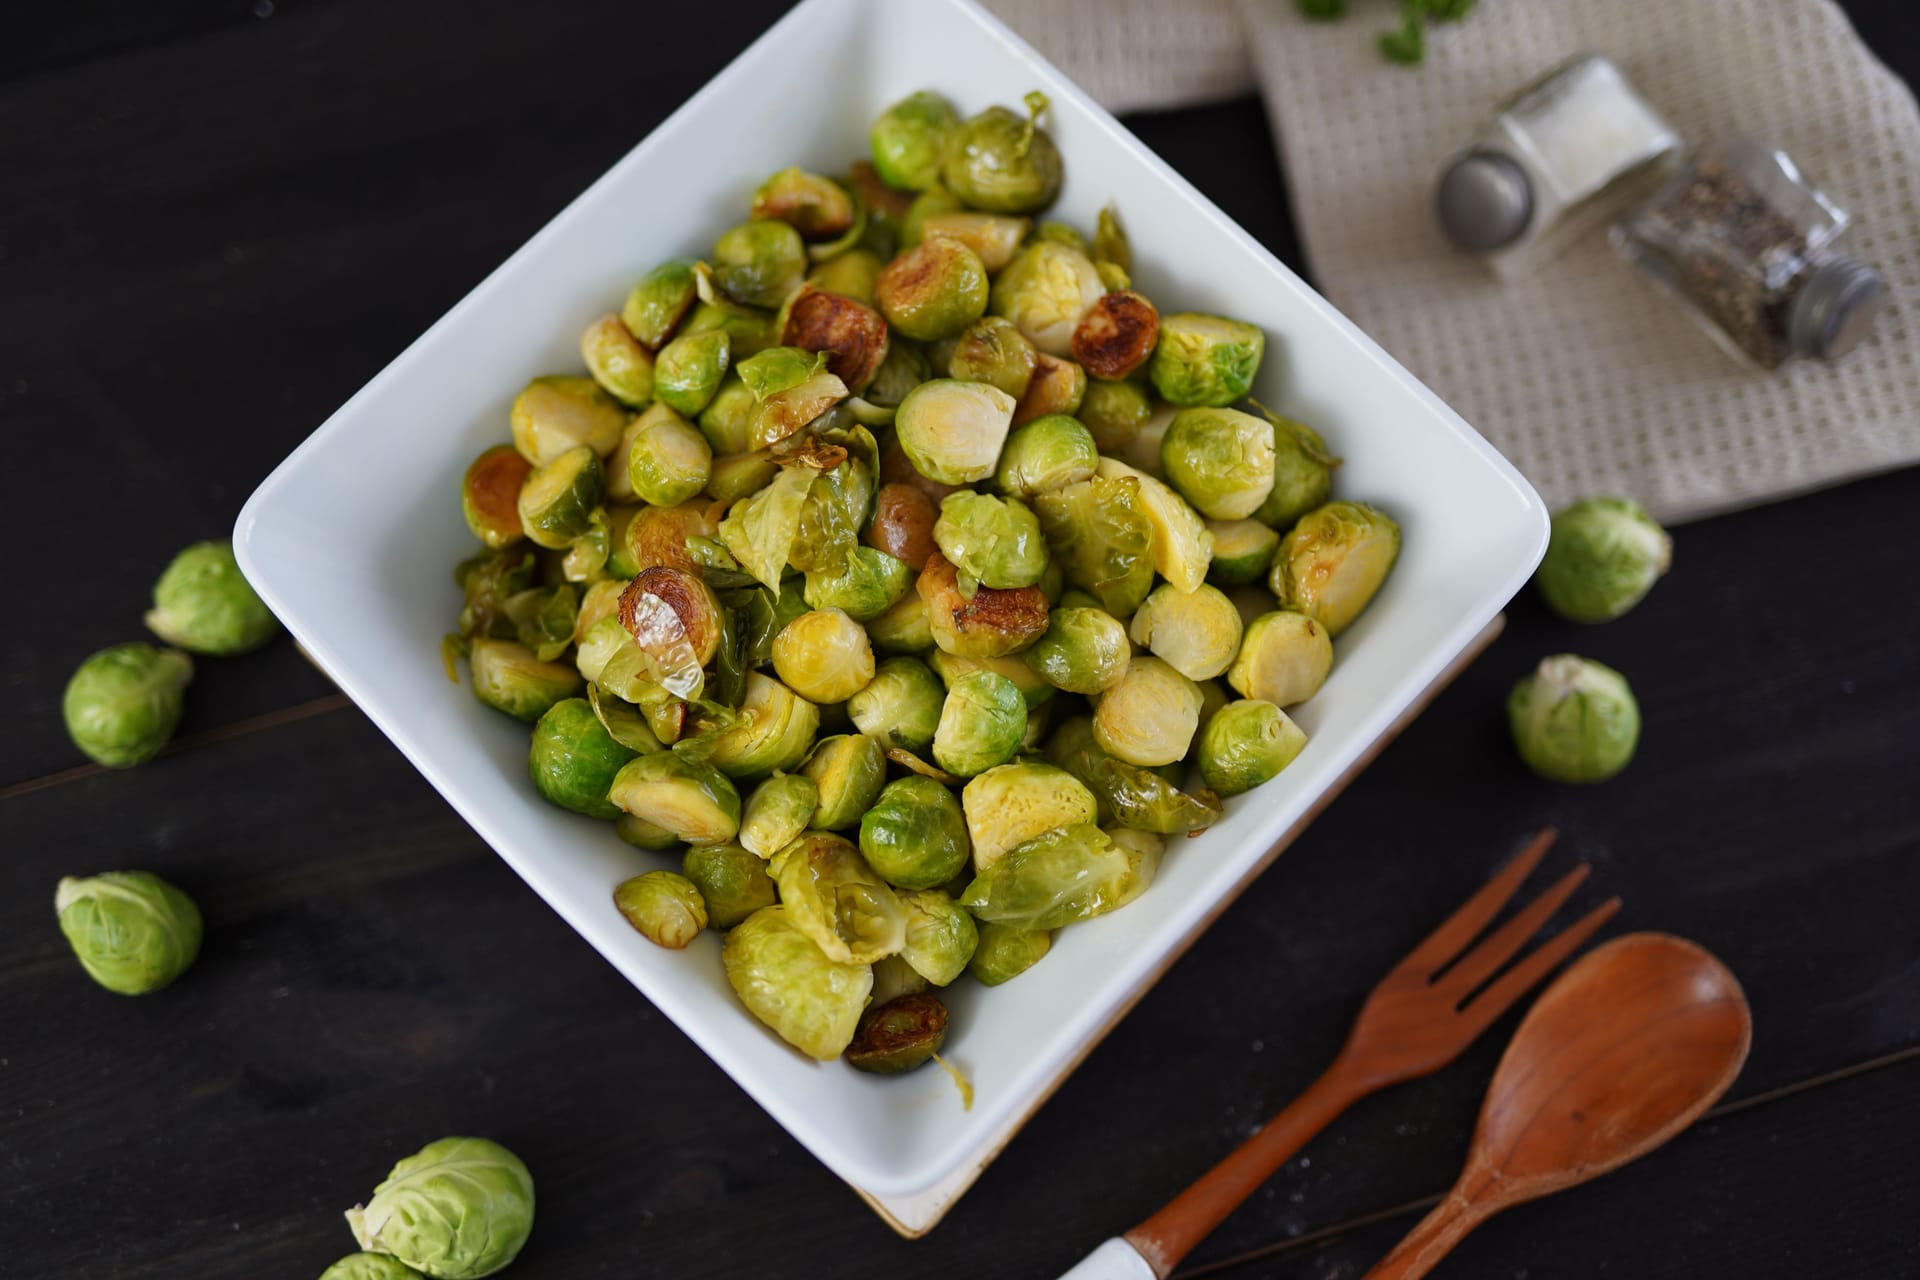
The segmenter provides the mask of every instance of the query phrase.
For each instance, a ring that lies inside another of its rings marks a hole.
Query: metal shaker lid
[[[1887,297],[1884,277],[1873,267],[1849,258],[1835,258],[1815,268],[1795,296],[1789,317],[1788,340],[1793,350],[1828,361],[1843,356],[1864,340]]]
[[[1436,213],[1442,230],[1456,247],[1470,253],[1486,253],[1517,241],[1526,230],[1533,216],[1534,200],[1531,184],[1524,170],[1513,159],[1498,152],[1482,150],[1463,154],[1444,171],[1436,190]]]

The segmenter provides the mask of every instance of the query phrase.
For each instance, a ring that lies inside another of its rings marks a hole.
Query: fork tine
[[[1472,1036],[1476,1036],[1589,939],[1621,907],[1621,899],[1616,896],[1603,903],[1536,950],[1492,984],[1461,1011]]]
[[[1552,916],[1589,874],[1589,866],[1583,863],[1574,868],[1445,972],[1437,984],[1441,990],[1462,1001],[1483,981],[1494,973],[1524,945]]]
[[[1407,956],[1393,971],[1394,976],[1416,976],[1422,979],[1429,978],[1470,943],[1500,911],[1538,864],[1557,836],[1556,830],[1550,827],[1541,831],[1527,847]]]

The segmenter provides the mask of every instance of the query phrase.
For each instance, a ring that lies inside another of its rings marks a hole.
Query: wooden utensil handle
[[[1204,1238],[1332,1120],[1372,1089],[1338,1062],[1224,1160],[1124,1237],[1147,1261],[1161,1280]]]
[[[1415,1280],[1426,1275],[1480,1222],[1488,1215],[1487,1211],[1463,1197],[1456,1190],[1438,1205],[1404,1238],[1400,1244],[1364,1276],[1361,1280]]]

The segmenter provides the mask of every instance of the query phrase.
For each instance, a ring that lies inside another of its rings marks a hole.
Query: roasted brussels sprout
[[[73,743],[94,762],[112,768],[132,767],[152,758],[168,743],[184,712],[184,691],[193,676],[193,664],[186,654],[137,641],[106,648],[89,656],[76,670],[65,688],[62,707],[65,724]]]
[[[1157,868],[1157,858],[1145,856],[1145,847],[1128,848],[1092,824],[1078,824],[1049,831],[1019,844],[981,871],[962,894],[959,903],[983,922],[1011,925],[1030,930],[1050,930],[1108,913],[1137,897],[1150,883]]]
[[[948,1016],[945,1005],[931,994],[906,994],[866,1010],[844,1055],[848,1064],[857,1070],[878,1074],[900,1074],[919,1068],[936,1055],[945,1042]]]
[[[1594,624],[1616,619],[1633,609],[1671,565],[1671,537],[1635,502],[1617,498],[1588,498],[1553,515],[1548,549],[1535,577],[1536,586],[1554,611],[1571,621]]]
[[[582,358],[594,380],[615,399],[631,408],[641,408],[653,399],[653,354],[639,342],[617,314],[607,313],[588,326],[581,338]]]
[[[806,278],[806,282],[818,290],[856,302],[871,310],[873,306],[878,275],[884,266],[882,258],[869,248],[856,248],[817,264]],[[782,341],[790,345],[804,345],[783,334]],[[790,303],[787,309],[790,317],[795,307]]]
[[[585,698],[568,698],[554,704],[539,720],[534,730],[529,758],[529,772],[536,790],[552,804],[592,817],[613,820],[622,812],[606,798],[609,789],[620,768],[640,753],[615,740]]]
[[[1050,931],[1029,929],[995,922],[979,924],[977,945],[966,969],[985,986],[997,986],[1018,976],[1033,966],[1050,950],[1052,935]]]
[[[928,657],[928,663],[949,690],[963,676],[983,670],[992,672],[1011,681],[1021,694],[1030,712],[1051,698],[1055,689],[1024,661],[1024,655],[997,657],[966,657],[937,650]]]
[[[869,139],[874,170],[885,183],[900,190],[922,191],[938,182],[948,137],[959,126],[959,118],[949,102],[936,93],[924,90],[912,94],[889,107],[872,124]]]
[[[709,923],[707,906],[699,887],[685,875],[665,870],[652,870],[624,881],[614,889],[613,899],[616,908],[638,932],[660,947],[677,950],[686,948]]]
[[[738,225],[721,236],[714,246],[712,261],[714,282],[729,297],[748,306],[771,309],[777,308],[791,291],[801,283],[807,269],[807,252],[800,232],[784,221],[760,220]]]
[[[1047,549],[1034,513],[1017,499],[1004,499],[964,490],[945,498],[932,534],[943,556],[960,570],[964,594],[967,580],[996,589],[1028,588],[1037,584],[1047,564]]]
[[[926,991],[930,985],[927,980],[911,967],[901,954],[881,958],[872,964],[873,982],[870,1007],[881,1005],[899,997]]]
[[[1209,580],[1226,587],[1242,586],[1263,580],[1268,572],[1280,537],[1276,530],[1256,519],[1225,521],[1208,520],[1207,527],[1213,542],[1213,553],[1209,568]]]
[[[1292,706],[1311,698],[1324,684],[1330,672],[1333,658],[1329,629],[1305,615],[1287,610],[1265,613],[1248,624],[1239,651],[1227,673],[1227,682],[1246,698],[1265,701],[1281,708]]]
[[[988,272],[978,256],[957,239],[927,239],[901,253],[883,269],[875,284],[875,303],[888,322],[907,337],[927,342],[959,334],[986,311],[989,294]]]
[[[541,662],[533,652],[517,642],[475,637],[470,643],[469,660],[473,692],[480,702],[529,723],[537,721],[555,704],[580,692],[582,675],[573,667],[555,662]]]
[[[671,832],[688,844],[719,844],[734,840],[739,831],[741,808],[739,794],[726,775],[713,766],[668,750],[639,756],[620,768],[609,788],[608,800],[620,809]]]
[[[1101,458],[1097,475],[1110,479],[1133,479],[1138,482],[1140,506],[1153,530],[1152,555],[1154,570],[1180,591],[1194,591],[1203,584],[1212,554],[1211,537],[1199,515],[1176,492],[1154,477],[1111,458]]]
[[[740,376],[739,369],[736,365],[729,370],[713,397],[698,416],[697,425],[715,457],[739,456],[752,450],[752,428],[759,401]],[[628,439],[633,435],[640,419],[628,428]]]
[[[883,409],[896,409],[910,391],[931,376],[932,370],[925,353],[917,346],[909,343],[890,341],[886,358],[863,393],[863,399]]]
[[[861,528],[867,523],[875,492],[873,473],[866,461],[854,455],[814,477],[809,487],[788,559],[793,567],[804,572],[822,571],[842,572],[845,558],[857,548]],[[871,438],[863,428],[853,428],[870,443]]]
[[[1157,345],[1147,368],[1158,396],[1172,405],[1225,407],[1243,399],[1250,390],[1264,354],[1265,336],[1255,325],[1199,313],[1179,313],[1162,318]]]
[[[483,451],[468,468],[462,483],[462,509],[469,528],[480,541],[490,548],[503,548],[525,537],[519,518],[517,502],[520,490],[533,466],[511,445],[498,445]]]
[[[1052,610],[1047,631],[1022,656],[1027,665],[1050,684],[1067,692],[1094,695],[1111,687],[1125,675],[1132,656],[1126,626],[1099,608],[1067,607]]]
[[[891,885],[908,890],[932,889],[951,880],[966,866],[970,850],[967,825],[960,804],[945,786],[927,777],[911,776],[888,782],[859,823],[859,847],[868,864]]]
[[[655,507],[673,507],[692,498],[707,486],[714,454],[707,439],[665,402],[653,406],[637,419],[628,454],[628,478],[632,492]]]
[[[1032,92],[1025,96],[1026,117],[1002,106],[992,106],[953,128],[945,143],[941,173],[945,186],[971,207],[993,213],[1026,214],[1046,209],[1057,198],[1063,181],[1063,168],[1058,150],[1049,135],[1037,125],[1038,116],[1049,107],[1044,93]]]
[[[1334,638],[1344,631],[1369,603],[1393,567],[1400,549],[1400,529],[1396,522],[1376,508],[1361,503],[1338,501],[1324,505],[1302,518],[1283,539],[1276,552],[1269,583],[1283,608],[1303,613],[1322,624]]]
[[[213,656],[230,656],[253,651],[279,631],[277,621],[240,572],[230,541],[203,541],[189,546],[176,555],[156,583],[153,608],[144,616],[146,627],[163,640],[189,652]]]
[[[876,668],[871,644],[862,626],[839,608],[811,610],[790,622],[773,641],[772,662],[782,681],[802,697],[816,703],[838,703],[855,695],[873,679]]]
[[[800,835],[811,824],[820,794],[812,779],[801,774],[778,774],[760,783],[746,799],[739,835],[741,845],[764,860]]]
[[[916,246],[925,240],[924,225],[928,219],[941,215],[965,211],[965,206],[955,195],[944,187],[937,184],[917,194],[911,202],[900,226],[898,245],[903,249]]]
[[[1158,341],[1160,320],[1157,309],[1145,298],[1132,290],[1123,289],[1105,293],[1085,311],[1071,334],[1071,356],[1095,379],[1114,381],[1124,379],[1146,364]]]
[[[759,452],[719,456],[714,459],[706,492],[719,503],[731,504],[758,492],[769,484],[779,471],[778,464]]]
[[[908,912],[908,923],[901,957],[920,977],[936,986],[947,986],[964,971],[978,943],[978,932],[973,918],[944,892],[931,889],[898,895]]]
[[[681,848],[681,842],[674,833],[630,814],[623,813],[614,821],[614,829],[617,836],[627,844],[654,852],[668,852]]]
[[[624,588],[617,609],[618,619],[651,664],[647,673],[654,684],[679,698],[698,698],[704,687],[703,668],[712,662],[718,650],[723,626],[720,604],[711,590],[694,574],[676,568],[656,567],[644,570]]]
[[[1132,614],[1148,594],[1154,577],[1154,528],[1147,511],[1139,478],[1132,476],[1099,476],[1038,495],[1034,504],[1052,556],[1063,566],[1067,583],[1094,595],[1105,610],[1119,618]]]
[[[996,473],[996,482],[1003,491],[1018,498],[1030,498],[1092,478],[1098,463],[1098,451],[1091,433],[1077,419],[1065,414],[1044,415],[1013,430],[1004,444]]]
[[[1128,465],[1155,478],[1161,478],[1160,448],[1165,433],[1179,409],[1175,406],[1154,402],[1146,420],[1118,452],[1118,456]]]
[[[730,777],[749,779],[797,767],[811,748],[819,723],[819,709],[780,682],[755,671],[747,672],[745,692],[732,726],[715,736],[710,745],[709,761]]]
[[[59,926],[85,971],[102,987],[122,995],[142,995],[168,986],[190,967],[198,953],[203,931],[202,918],[190,896],[149,871],[110,872],[87,878],[65,877],[57,885],[55,906]]]
[[[968,597],[960,588],[956,566],[937,553],[929,559],[916,584],[918,595],[926,603],[929,627],[935,643],[945,652],[965,657],[997,657],[1019,651],[1046,630],[1048,606],[1044,592],[1037,587],[998,589],[981,586]]]
[[[708,925],[718,929],[729,929],[760,908],[772,905],[776,901],[775,888],[762,859],[738,844],[722,844],[692,847],[683,855],[682,874],[698,890]]]
[[[1017,687],[1007,678],[988,671],[975,671],[958,678],[949,689],[932,748],[934,762],[947,773],[969,778],[1010,759],[1019,749],[1027,727],[1026,704]]]
[[[806,172],[797,167],[790,167],[773,174],[753,194],[750,215],[756,219],[772,219],[786,222],[808,240],[830,239],[847,231],[855,223],[855,206],[851,195],[838,183],[828,178]]]
[[[983,316],[967,327],[957,338],[947,367],[952,377],[966,381],[982,382],[999,388],[1017,401],[1026,391],[1034,371],[1037,354],[1032,346],[1010,321],[996,316]]]
[[[817,807],[809,826],[822,830],[843,830],[855,827],[879,794],[885,780],[886,760],[879,740],[857,732],[821,738],[800,772],[817,785]]]
[[[1227,671],[1242,645],[1242,624],[1238,610],[1224,594],[1211,585],[1204,584],[1189,593],[1165,585],[1152,592],[1130,621],[1130,635],[1135,644],[1143,646],[1192,681],[1211,680]]]
[[[864,964],[899,951],[904,943],[906,911],[892,891],[874,872],[851,842],[830,832],[809,831],[775,854],[768,865],[790,920],[832,959]]]
[[[682,337],[704,333],[721,333],[727,336],[729,363],[738,363],[779,342],[779,315],[773,311],[764,311],[730,302],[714,303],[703,301],[693,309],[677,335]],[[659,366],[656,357],[656,394],[659,389]]]
[[[423,1274],[387,1255],[363,1252],[357,1252],[335,1262],[322,1273],[318,1280],[420,1280]]]
[[[935,648],[927,602],[916,592],[912,592],[885,613],[865,624],[871,643],[878,652],[900,655],[923,654]]]
[[[858,546],[847,554],[843,571],[836,573],[811,572],[806,575],[804,598],[814,609],[839,609],[858,622],[863,623],[879,616],[899,602],[911,590],[914,574],[903,561],[871,546]]]
[[[917,471],[940,484],[968,485],[992,475],[1010,426],[1015,401],[1003,391],[986,384],[950,379],[933,379],[917,386],[904,397],[897,412],[895,426],[900,446]]]
[[[1124,762],[1149,767],[1173,764],[1186,756],[1197,728],[1202,695],[1196,684],[1168,663],[1156,657],[1134,657],[1123,677],[1100,695],[1094,712],[1093,733],[1100,747]]]
[[[989,769],[970,780],[963,789],[961,802],[972,846],[974,871],[985,871],[1012,848],[1056,828],[1096,822],[1097,813],[1095,796],[1074,776],[1053,765],[1023,760]]]
[[[994,280],[988,304],[993,314],[1010,319],[1038,350],[1054,357],[1070,357],[1074,331],[1087,311],[1101,300],[1106,290],[1093,263],[1081,251],[1051,240],[1041,240],[1023,249]]]
[[[872,681],[848,699],[847,710],[853,722],[862,733],[879,740],[882,744],[923,755],[931,746],[945,699],[945,690],[939,677],[919,658],[903,656],[880,661]]]
[[[524,1247],[534,1221],[534,1183],[525,1165],[510,1151],[484,1138],[446,1137],[395,1164],[385,1180],[376,1187],[367,1204],[345,1213],[355,1240],[365,1250],[391,1256],[438,1280],[477,1280],[507,1267]]]
[[[794,921],[789,906],[777,905],[758,910],[727,934],[721,957],[730,984],[746,1008],[795,1048],[819,1060],[837,1059],[851,1041],[874,982],[869,965],[832,960]]]
[[[1027,218],[965,211],[927,213],[918,222],[921,238],[950,238],[965,244],[977,254],[989,273],[997,273],[1007,265],[1020,248],[1029,226]]]
[[[1244,793],[1276,776],[1299,755],[1307,740],[1305,733],[1281,710],[1271,702],[1249,699],[1230,703],[1212,714],[1200,734],[1197,754],[1200,771],[1208,786],[1225,797]]]
[[[725,330],[685,331],[661,349],[655,363],[655,392],[661,404],[680,414],[691,416],[700,414],[713,400],[729,367],[732,355],[730,334]],[[636,449],[630,457],[631,468],[642,451]]]
[[[788,564],[815,474],[805,467],[785,467],[765,489],[735,503],[718,526],[718,538],[745,570],[769,589],[777,591]]]
[[[1627,680],[1616,670],[1577,655],[1563,654],[1543,659],[1534,673],[1519,682],[1509,696],[1507,710],[1512,737],[1523,762],[1545,779],[1570,783],[1598,783],[1620,773],[1633,758],[1640,731],[1640,712]]]
[[[781,339],[785,346],[828,355],[826,369],[840,380],[849,391],[857,394],[872,384],[889,351],[888,324],[875,309],[851,298],[813,288],[804,288],[787,305]]]
[[[1185,408],[1174,416],[1161,442],[1161,470],[1167,481],[1203,515],[1221,521],[1253,516],[1272,491],[1275,456],[1273,425],[1261,419],[1232,408]]]
[[[666,343],[698,299],[693,259],[673,259],[652,269],[631,290],[622,308],[621,319],[633,336],[648,349],[657,350]]]
[[[690,553],[689,546],[694,539],[715,536],[719,527],[709,508],[711,504],[697,499],[669,508],[647,507],[636,513],[628,527],[627,553],[636,574],[649,567],[664,566],[695,572],[701,567]]]
[[[904,564],[915,574],[922,570],[928,557],[937,549],[932,531],[938,514],[934,503],[923,491],[906,484],[882,485],[876,496],[874,515],[863,536],[866,543]]]
[[[541,547],[562,551],[590,529],[593,516],[605,496],[605,472],[599,457],[586,445],[565,452],[534,468],[519,491],[517,506],[520,522],[530,539]]]
[[[513,443],[524,458],[538,468],[572,449],[587,446],[600,458],[612,453],[628,420],[624,408],[588,377],[548,376],[533,379],[514,400],[510,415]]]
[[[1119,450],[1129,444],[1151,418],[1153,411],[1152,401],[1138,379],[1130,379],[1118,382],[1091,381],[1085,391],[1078,417],[1092,435],[1098,448],[1104,451]]]
[[[1048,416],[1061,415],[1071,416],[1079,412],[1088,383],[1085,370],[1075,362],[1042,353],[1036,359],[1034,374],[1025,393],[1017,402],[1012,420],[1016,427]]]
[[[1308,512],[1325,503],[1331,492],[1333,471],[1341,465],[1341,459],[1330,453],[1319,435],[1306,426],[1282,417],[1263,408],[1262,412],[1273,426],[1275,451],[1273,485],[1268,497],[1254,514],[1254,518],[1277,529],[1288,529]]]

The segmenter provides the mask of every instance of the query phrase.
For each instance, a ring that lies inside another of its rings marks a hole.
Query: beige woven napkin
[[[1870,53],[1831,0],[1483,0],[1465,23],[1433,29],[1425,66],[1413,71],[1382,63],[1371,41],[1393,8],[1355,0],[1353,17],[1334,25],[1305,21],[1291,0],[1217,0],[1177,4],[1144,0],[987,0],[988,5],[1108,106],[1124,110],[1230,96],[1257,81],[1274,122],[1302,239],[1321,290],[1507,454],[1555,505],[1592,492],[1633,495],[1667,521],[1703,516],[1920,460],[1920,112],[1909,89]],[[1503,285],[1446,247],[1429,215],[1432,179],[1501,98],[1569,55],[1606,52],[1690,139],[1740,130],[1784,148],[1856,217],[1852,250],[1886,274],[1893,298],[1866,344],[1832,367],[1803,361],[1774,376],[1746,373],[1626,267],[1600,234],[1587,237],[1529,279]]]

